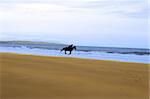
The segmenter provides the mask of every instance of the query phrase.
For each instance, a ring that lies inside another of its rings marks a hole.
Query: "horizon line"
[[[11,42],[15,41],[18,42],[16,41],[20,42],[18,41],[29,42],[37,42],[50,43],[60,44],[65,45],[70,45],[68,43],[64,43],[57,41],[42,41],[38,40],[40,41],[34,40],[0,40],[0,42],[4,42],[3,41],[7,42],[7,41]],[[136,47],[137,48],[133,47],[121,47],[117,46],[119,47],[115,46],[104,46],[90,45],[82,45],[76,44],[74,45],[79,46],[92,47],[97,47],[110,48],[119,48],[132,49],[146,49],[150,50],[149,46],[148,48]]]

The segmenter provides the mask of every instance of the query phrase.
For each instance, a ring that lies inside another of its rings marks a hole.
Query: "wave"
[[[133,62],[144,63],[148,63],[149,65],[149,55],[142,55],[128,54],[124,54],[112,53],[114,54],[110,53],[103,52],[93,51],[88,52],[80,51],[72,51],[74,52],[70,55],[67,55],[63,53],[65,52],[61,52],[58,50],[49,50],[45,49],[33,48],[33,49],[25,47],[26,46],[21,46],[23,47],[0,47],[0,52],[9,52],[13,53],[26,54],[36,55],[45,56],[55,56],[70,57],[85,58],[100,60],[113,60],[125,62]]]
[[[127,54],[142,55],[150,55],[150,51],[149,49],[135,48],[125,48],[109,47],[101,47],[85,46],[77,46],[77,51],[90,52],[102,52],[114,54]],[[54,43],[40,42],[24,41],[0,41],[0,46],[3,47],[14,47],[12,48],[20,47],[18,48],[25,47],[31,49],[39,49],[54,50],[60,50],[64,47],[68,45],[64,44]]]

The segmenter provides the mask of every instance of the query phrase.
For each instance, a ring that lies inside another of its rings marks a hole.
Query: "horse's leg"
[[[68,55],[70,55],[72,51],[70,51],[70,54]]]
[[[65,50],[65,54],[68,54],[66,52]]]

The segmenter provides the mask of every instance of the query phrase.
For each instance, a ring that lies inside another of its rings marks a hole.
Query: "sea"
[[[126,48],[108,47],[88,46],[76,46],[77,48],[77,50],[74,50],[71,55],[65,54],[65,53],[60,51],[62,48],[68,46],[67,44],[61,44],[53,43],[41,42],[23,41],[0,41],[0,52],[3,53],[7,52],[11,53],[26,54],[34,55],[47,56],[52,56],[69,57],[82,58],[87,59],[104,60],[117,61],[126,62],[130,62],[143,63],[150,64],[150,49],[136,48]]]

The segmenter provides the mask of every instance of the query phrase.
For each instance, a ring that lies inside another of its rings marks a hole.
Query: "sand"
[[[122,62],[112,61],[95,60],[85,59],[74,58],[54,57],[39,56],[27,55],[23,55],[7,53],[0,53],[1,58],[0,63],[0,73],[1,87],[0,85],[1,93],[1,99],[148,99],[148,64]]]

